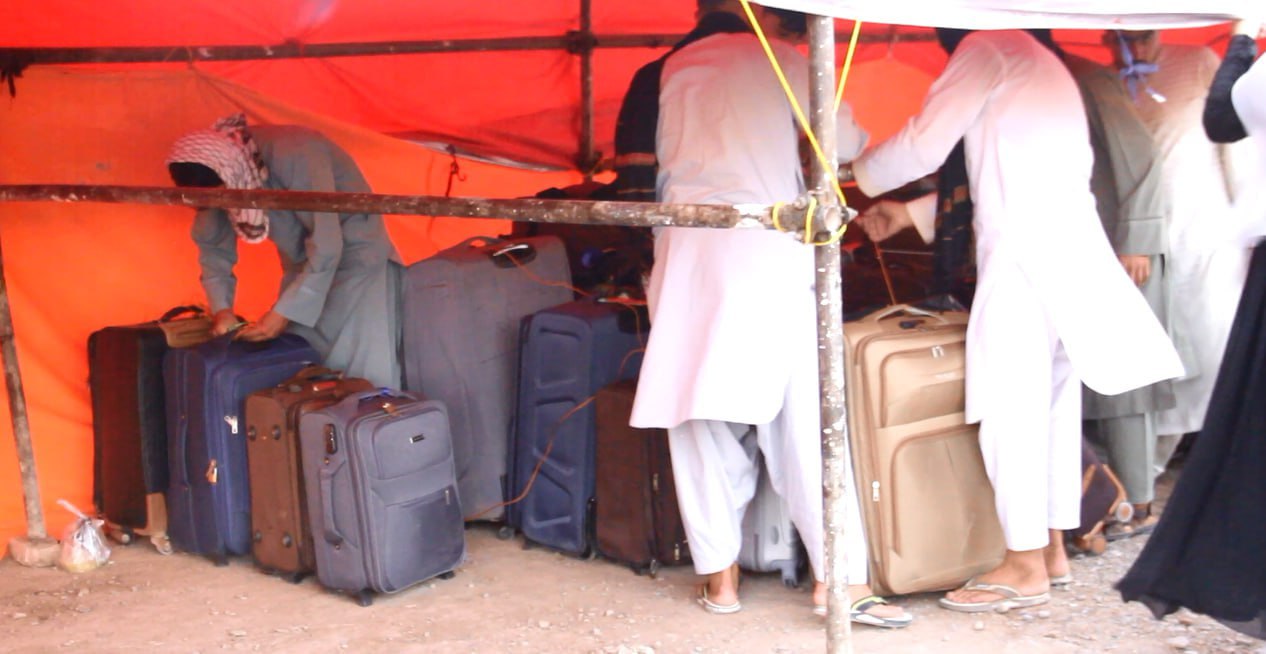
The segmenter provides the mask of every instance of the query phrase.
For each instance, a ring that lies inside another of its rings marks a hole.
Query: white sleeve
[[[907,203],[907,208],[912,218],[915,228],[924,242],[931,244],[935,237],[935,225],[937,202],[937,193],[929,193]]]
[[[936,171],[944,162],[955,145],[976,121],[1005,72],[1006,60],[983,35],[972,35],[965,39],[950,58],[944,71],[931,86],[920,113],[913,117],[900,132],[861,156],[853,165],[854,175],[860,189],[868,196],[874,197]]]

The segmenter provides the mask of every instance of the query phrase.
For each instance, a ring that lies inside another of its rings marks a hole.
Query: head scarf
[[[1137,102],[1139,85],[1143,87],[1151,98],[1158,103],[1164,103],[1167,99],[1147,83],[1144,76],[1158,72],[1158,65],[1151,62],[1136,61],[1122,30],[1114,30],[1117,37],[1124,64],[1119,73],[1120,77],[1125,83],[1131,98]]]
[[[260,189],[268,178],[267,168],[263,163],[255,143],[247,129],[245,115],[240,113],[217,120],[212,129],[194,131],[175,141],[166,163],[197,163],[212,169],[230,189]],[[242,240],[248,243],[259,243],[267,239],[269,228],[267,214],[259,208],[226,208],[234,230]]]

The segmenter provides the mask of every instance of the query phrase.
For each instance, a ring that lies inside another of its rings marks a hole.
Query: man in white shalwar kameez
[[[1201,429],[1244,281],[1250,251],[1240,243],[1230,244],[1217,237],[1232,218],[1232,205],[1238,192],[1237,165],[1243,168],[1244,145],[1214,144],[1204,132],[1201,120],[1205,99],[1220,61],[1216,54],[1206,46],[1162,44],[1159,31],[1125,32],[1107,31],[1103,41],[1113,53],[1117,64],[1128,72],[1130,64],[1142,64],[1144,72],[1124,78],[1135,96],[1135,108],[1154,138],[1162,168],[1162,185],[1169,196],[1170,212],[1168,217],[1170,293],[1178,300],[1172,304],[1170,319],[1173,338],[1187,373],[1174,383],[1175,407],[1155,414],[1157,441],[1156,463],[1162,470],[1182,435]],[[1132,61],[1127,61],[1123,41]]]
[[[792,520],[806,546],[815,579],[814,611],[825,614],[824,549],[813,248],[784,233],[758,229],[662,228],[657,231],[654,264],[647,290],[652,326],[631,418],[632,426],[667,429],[679,503],[696,572],[709,578],[699,590],[698,603],[713,614],[739,611],[737,568],[743,515],[756,490],[758,471],[747,443],[753,436],[764,458],[773,488],[788,504]],[[769,204],[794,200],[805,191],[792,109],[755,34],[723,32],[691,43],[668,57],[662,71],[656,146],[658,199],[672,203]],[[907,626],[911,616],[871,595],[866,583],[866,549],[858,506],[853,504],[846,530],[853,621],[890,627]],[[808,61],[790,44],[771,38],[771,45],[802,106],[807,108]],[[839,154],[845,160],[858,154],[867,139],[844,104],[840,111]],[[754,11],[765,34],[773,36],[781,31],[780,12],[757,6]],[[737,2],[728,2],[728,10],[743,14]]]
[[[967,420],[980,423],[980,444],[1008,548],[1002,564],[941,599],[943,607],[966,612],[999,610],[1048,602],[1051,582],[1067,579],[1068,564],[1060,531],[1080,525],[1081,382],[1100,393],[1114,394],[1183,374],[1180,361],[1162,326],[1122,268],[1101,227],[1089,186],[1092,158],[1085,113],[1076,84],[1057,57],[1028,33],[1013,30],[969,33],[954,48],[944,71],[930,88],[923,109],[898,134],[864,154],[852,166],[859,188],[872,198],[936,170],[959,140],[964,139],[974,218],[978,281],[967,333]],[[881,201],[857,220],[872,238],[880,241],[913,224],[927,241],[933,233],[934,197],[904,205]]]

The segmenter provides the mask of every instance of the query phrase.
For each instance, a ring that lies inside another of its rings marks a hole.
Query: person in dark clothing
[[[1140,601],[1149,607],[1158,619],[1183,607],[1210,616],[1243,633],[1266,640],[1266,565],[1262,565],[1266,544],[1266,405],[1260,399],[1266,395],[1266,244],[1258,244],[1253,251],[1250,266],[1199,438],[1195,440],[1165,511],[1148,543],[1117,587],[1125,601]],[[1259,27],[1240,23],[1211,85],[1203,113],[1204,129],[1212,141],[1225,142],[1251,137],[1256,143],[1260,161],[1266,161],[1266,58],[1258,58],[1253,35],[1266,36]],[[1253,218],[1259,231],[1266,222],[1266,212],[1259,203]]]

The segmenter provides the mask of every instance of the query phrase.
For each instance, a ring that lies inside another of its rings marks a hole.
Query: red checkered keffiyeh
[[[268,177],[267,168],[262,161],[255,143],[246,127],[245,115],[240,113],[218,120],[212,129],[191,132],[175,142],[166,163],[197,163],[212,169],[229,189],[260,189]],[[261,208],[226,208],[235,233],[246,243],[261,243],[268,236],[268,217]]]

